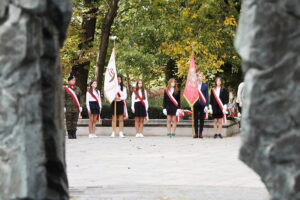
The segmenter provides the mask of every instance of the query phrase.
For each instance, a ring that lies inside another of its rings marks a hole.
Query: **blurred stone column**
[[[37,200],[46,199],[68,199],[68,187],[65,158],[65,144],[62,107],[63,108],[62,89],[59,60],[59,50],[65,39],[67,27],[71,17],[71,4],[69,0],[28,0],[24,1],[18,0],[13,1],[7,0],[0,0],[0,7],[0,192],[0,200],[27,199]]]
[[[242,125],[242,137],[243,143],[240,152],[240,159],[256,171],[260,176],[270,193],[273,200],[300,200],[300,78],[300,0],[243,0],[241,14],[236,41],[236,47],[243,60],[243,70],[245,74],[246,92],[246,101],[243,108]]]

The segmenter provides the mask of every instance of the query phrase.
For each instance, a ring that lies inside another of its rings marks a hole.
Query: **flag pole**
[[[114,136],[116,136],[116,127],[117,123],[116,108],[116,99],[114,102],[114,115],[113,119],[114,117],[113,122],[113,128]]]
[[[113,128],[114,136],[116,136],[117,123],[117,119],[116,106],[116,99],[114,102],[114,121]],[[115,38],[114,41],[114,52],[115,58],[116,60],[116,56],[115,43]]]
[[[194,135],[194,106],[193,108],[194,105],[191,106],[192,114],[192,138]]]
[[[114,126],[114,131],[116,137],[117,131],[117,102],[115,99],[114,112],[114,119],[115,117]],[[116,58],[116,49],[115,44],[116,46],[115,40],[114,38],[114,48],[115,60]]]
[[[193,138],[194,134],[197,134],[193,132],[195,132],[194,129],[194,125],[195,127],[194,123],[195,119],[194,121],[194,103],[191,107],[192,113],[192,136]],[[194,56],[194,45],[192,42],[192,56]],[[198,133],[198,130],[197,131]]]
[[[114,109],[113,124],[113,128],[114,136],[116,136],[117,123],[117,119],[116,106],[116,100],[115,98],[114,105]],[[114,41],[113,48],[113,52],[116,60],[116,54],[115,45],[115,41],[117,37],[115,36],[111,36],[110,39]]]

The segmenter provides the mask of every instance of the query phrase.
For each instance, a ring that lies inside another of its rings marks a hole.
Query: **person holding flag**
[[[96,138],[97,136],[95,132],[96,132],[96,124],[100,119],[100,114],[102,106],[101,99],[100,91],[97,88],[97,82],[96,80],[92,80],[90,84],[90,89],[87,90],[86,97],[86,106],[88,111],[89,117],[89,138]]]
[[[144,137],[143,132],[144,122],[148,117],[148,107],[149,109],[148,100],[148,96],[146,90],[145,92],[144,84],[142,80],[138,80],[136,83],[136,88],[137,89],[133,90],[131,101],[132,99],[131,107],[133,114],[134,112],[135,119],[136,137]]]
[[[197,92],[199,96],[199,97],[195,104],[194,105],[193,109],[194,113],[194,125],[195,133],[193,137],[194,138],[203,138],[203,134],[204,120],[205,116],[207,116],[208,106],[209,106],[208,99],[208,85],[205,83],[203,83],[203,74],[202,72],[198,72],[197,75],[198,81],[197,86],[198,84]],[[198,122],[200,118],[200,122],[199,127],[198,129]]]
[[[127,96],[127,90],[123,83],[123,79],[121,75],[118,75],[117,79],[118,81],[118,92],[113,103],[111,105],[111,110],[113,114],[113,116],[115,112],[119,122],[119,137],[124,138],[125,136],[123,132],[124,126],[124,119],[128,118],[128,114],[126,102]],[[113,132],[111,136],[111,137],[115,137],[115,133]],[[114,105],[116,101],[116,110],[114,109]]]
[[[209,106],[213,116],[214,120],[214,127],[215,133],[214,137],[215,139],[219,137],[222,139],[222,124],[227,122],[227,118],[226,120],[227,109],[227,105],[229,101],[229,95],[227,91],[224,87],[224,85],[223,81],[221,77],[217,77],[215,80],[215,87],[211,89],[210,104]]]
[[[111,104],[111,108],[113,116],[113,121],[112,125],[113,127],[113,131],[111,135],[111,137],[115,137],[116,135],[116,125],[117,115],[119,119],[119,137],[125,137],[123,133],[124,121],[124,117],[127,118],[128,116],[126,104],[127,93],[126,89],[123,85],[122,77],[117,75],[115,56],[115,48],[113,48],[111,56],[105,73],[104,88],[104,93],[105,97]]]
[[[197,77],[195,61],[195,57],[193,54],[190,60],[190,66],[184,91],[184,96],[186,100],[189,104],[192,109],[192,134],[193,138],[203,138],[203,133],[202,135],[204,123],[204,112],[207,111],[208,99],[208,88],[207,84],[203,83],[203,73],[199,72]],[[198,124],[199,114],[200,116],[200,129],[198,128]]]
[[[75,76],[71,75],[68,78],[68,85],[64,87],[65,94],[64,95],[65,110],[66,126],[68,134],[68,138],[71,139],[76,139],[77,124],[79,116],[82,110],[82,106],[81,108],[79,101],[79,97],[81,96],[81,91],[79,87],[75,86],[76,80]]]
[[[164,93],[163,104],[163,112],[167,117],[167,128],[168,132],[167,136],[174,137],[176,136],[175,132],[177,124],[177,116],[179,115],[180,109],[180,92],[177,85],[177,81],[173,78],[171,78],[168,82],[167,87]]]

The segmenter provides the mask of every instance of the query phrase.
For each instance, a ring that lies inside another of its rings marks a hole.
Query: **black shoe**
[[[72,131],[71,130],[67,130],[68,135],[68,139],[72,139],[73,138]]]
[[[203,134],[201,132],[199,135],[200,140],[201,139],[203,139]]]
[[[223,139],[223,136],[220,134],[218,134],[218,137],[222,139]]]
[[[218,136],[218,134],[215,134],[214,137],[215,140]]]
[[[192,137],[194,138],[198,138],[198,134],[196,134]]]

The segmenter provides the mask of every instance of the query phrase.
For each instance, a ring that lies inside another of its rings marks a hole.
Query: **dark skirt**
[[[124,113],[124,105],[122,101],[116,101],[116,115],[123,115]],[[111,107],[111,112],[113,116],[114,114],[114,102],[112,102]]]
[[[177,109],[178,109],[175,105],[171,104],[166,106],[167,114],[168,115],[176,115]]]
[[[134,115],[136,117],[146,117],[147,115],[145,106],[140,102],[135,102],[134,107],[135,112]]]
[[[213,110],[213,118],[215,119],[219,119],[223,117],[223,112],[218,106],[214,109]]]
[[[94,101],[90,101],[89,103],[90,109],[91,114],[95,115],[99,115],[100,113],[100,107],[98,103],[99,102]]]

